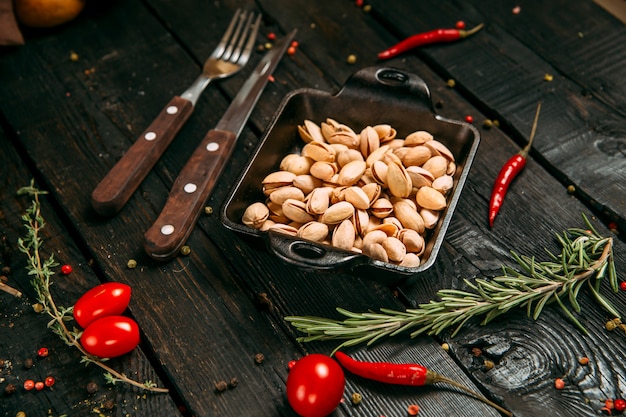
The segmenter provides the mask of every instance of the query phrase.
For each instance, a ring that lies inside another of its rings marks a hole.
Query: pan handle
[[[267,235],[268,237],[268,245],[271,251],[277,256],[288,263],[305,268],[312,268],[316,270],[329,271],[336,271],[342,269],[350,269],[358,264],[367,263],[369,258],[361,254],[342,251],[331,247],[317,244],[316,243],[270,230]]]
[[[394,101],[402,101],[406,102],[409,108],[422,107],[430,113],[434,113],[430,91],[425,81],[416,75],[402,70],[390,67],[367,67],[362,69],[350,76],[336,96],[356,96],[360,98],[371,96],[374,99],[380,100],[380,96],[387,96]]]

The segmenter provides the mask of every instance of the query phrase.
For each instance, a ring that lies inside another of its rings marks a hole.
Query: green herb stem
[[[449,328],[453,328],[453,338],[470,319],[483,315],[482,326],[514,308],[526,308],[527,315],[536,321],[546,305],[556,303],[572,323],[583,333],[588,333],[576,316],[581,310],[577,298],[582,285],[587,283],[591,293],[600,306],[613,316],[619,318],[619,312],[600,292],[600,283],[606,275],[613,290],[617,291],[617,276],[613,259],[613,240],[599,235],[591,225],[587,217],[582,215],[588,229],[572,229],[557,238],[562,247],[561,255],[549,253],[551,261],[538,262],[534,257],[521,256],[512,251],[513,257],[520,267],[519,271],[503,265],[503,275],[490,279],[463,280],[469,290],[443,289],[437,293],[437,299],[403,312],[389,309],[382,309],[378,312],[357,313],[338,308],[338,313],[347,318],[340,320],[307,316],[288,316],[284,319],[306,335],[298,339],[303,342],[318,340],[345,340],[336,349],[365,342],[369,345],[385,336],[393,336],[409,331],[412,338],[422,334],[436,335]]]

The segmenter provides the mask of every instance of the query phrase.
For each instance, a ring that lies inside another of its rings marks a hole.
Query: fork
[[[117,213],[124,206],[191,115],[200,95],[213,80],[222,79],[233,75],[240,71],[248,62],[255,43],[262,15],[255,17],[253,12],[248,12],[238,9],[218,45],[204,64],[202,72],[192,84],[179,96],[174,96],[148,127],[94,189],[91,196],[91,202],[94,209],[100,215],[109,216]]]

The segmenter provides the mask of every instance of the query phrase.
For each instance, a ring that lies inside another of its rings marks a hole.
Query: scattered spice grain
[[[92,395],[98,392],[99,388],[97,384],[96,383],[92,381],[87,384],[86,389],[88,394]]]
[[[26,358],[24,361],[24,368],[26,369],[30,369],[34,366],[34,362],[32,358]]]
[[[360,393],[356,392],[351,395],[351,401],[354,406],[359,405],[362,401],[362,396]]]
[[[347,58],[347,63],[350,64],[355,64],[357,62],[357,58],[355,54],[349,54]]]
[[[181,255],[186,256],[190,254],[191,252],[191,250],[189,246],[186,245],[181,247],[180,252]]]
[[[228,387],[230,389],[234,389],[238,384],[238,379],[236,377],[232,377],[229,382]]]
[[[556,378],[554,382],[554,385],[557,390],[562,390],[565,386],[565,381],[561,378]]]
[[[4,389],[5,394],[9,396],[13,394],[17,391],[17,388],[15,384],[11,383],[10,383],[6,385]]]
[[[589,358],[587,357],[581,357],[578,362],[579,362],[579,364],[584,366],[588,365],[589,361]]]
[[[256,364],[261,364],[263,363],[265,358],[263,353],[256,353],[254,356],[254,360]]]
[[[415,404],[412,404],[407,407],[407,414],[410,416],[416,416],[419,412],[420,408],[419,406]]]
[[[219,381],[214,383],[215,389],[218,392],[223,392],[227,390],[228,389],[228,385],[225,380],[221,380]]]
[[[133,269],[137,267],[137,261],[133,259],[129,259],[127,263],[127,267],[130,269]]]

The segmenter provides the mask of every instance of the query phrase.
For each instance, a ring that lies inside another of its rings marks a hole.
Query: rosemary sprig
[[[345,340],[336,349],[365,342],[369,345],[382,338],[410,331],[411,338],[421,334],[436,335],[449,328],[454,328],[451,338],[472,318],[483,316],[482,326],[514,308],[525,308],[528,316],[536,320],[547,304],[556,303],[572,323],[583,332],[588,333],[576,316],[581,310],[577,298],[582,287],[587,284],[591,294],[601,307],[617,319],[621,315],[601,293],[600,284],[607,275],[612,290],[618,292],[618,281],[612,252],[613,242],[612,237],[601,237],[584,214],[583,216],[587,229],[573,228],[556,237],[563,249],[558,256],[548,251],[551,260],[539,262],[534,258],[512,252],[512,256],[520,267],[519,271],[503,265],[503,275],[490,279],[463,280],[470,290],[442,289],[437,294],[439,300],[421,304],[416,308],[403,311],[381,308],[379,312],[356,313],[340,308],[336,310],[347,318],[340,320],[307,316],[288,316],[284,319],[306,335],[297,339],[303,342],[319,340]]]
[[[164,388],[159,388],[151,380],[142,383],[129,378],[122,373],[118,372],[107,365],[101,360],[85,351],[79,341],[82,332],[75,328],[69,329],[66,323],[73,320],[73,307],[65,307],[57,305],[49,289],[53,283],[51,279],[58,264],[52,255],[43,260],[41,252],[43,243],[40,233],[46,224],[41,212],[41,206],[39,196],[47,193],[36,188],[32,180],[30,185],[19,189],[17,195],[30,195],[33,199],[31,204],[22,217],[26,230],[26,235],[18,240],[18,249],[28,257],[27,273],[32,276],[31,283],[36,292],[37,302],[37,311],[48,314],[51,319],[47,326],[68,345],[74,347],[80,351],[82,355],[81,363],[91,363],[103,369],[106,382],[114,384],[118,382],[127,383],[145,390],[156,392],[169,392]]]

